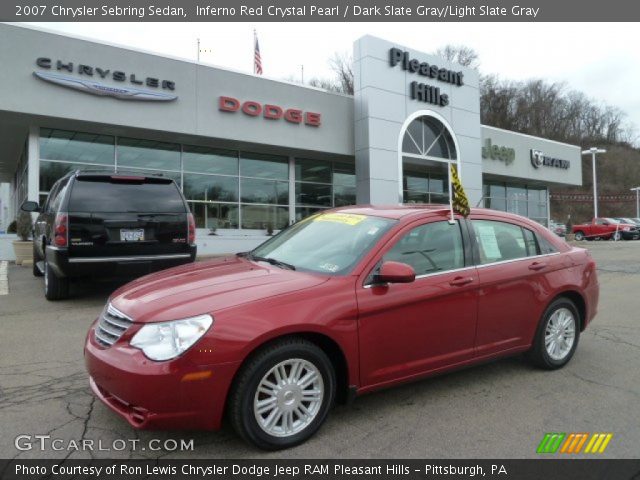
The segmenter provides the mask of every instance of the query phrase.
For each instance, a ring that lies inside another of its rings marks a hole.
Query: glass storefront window
[[[198,202],[188,202],[190,210],[194,217],[196,228],[206,228],[205,212],[206,204]]]
[[[322,161],[306,159],[300,159],[296,158],[295,163],[295,177],[296,181],[322,183],[330,184],[332,178],[331,163],[326,161]]]
[[[254,177],[270,179],[275,179],[288,180],[288,158],[280,156],[256,154],[242,152],[240,155],[240,175],[244,177]]]
[[[296,159],[294,163],[295,201],[290,206],[290,157],[222,149],[203,146],[185,145],[142,139],[116,137],[78,132],[67,132],[43,128],[40,140],[42,153],[40,176],[40,192],[44,198],[55,182],[70,171],[97,168],[125,172],[160,175],[173,179],[182,190],[193,214],[198,228],[267,230],[271,225],[275,231],[284,228],[290,223],[290,208],[295,208],[293,217],[298,219],[321,210],[335,206],[353,205],[356,201],[355,164],[313,159]]]
[[[411,172],[404,175],[404,189],[409,191],[422,192],[426,193],[428,190],[428,176],[425,172],[424,174],[416,173]]]
[[[182,157],[183,164],[183,168],[185,172],[231,175],[238,175],[238,154],[234,151],[219,150],[206,147],[184,145]]]
[[[332,207],[332,189],[331,185],[308,183],[296,183],[296,190],[295,194],[296,200],[296,204],[303,205],[314,205]]]
[[[483,185],[484,199],[484,207],[514,213],[525,216],[546,226],[548,209],[546,188],[540,187],[535,187],[511,185],[503,183],[488,183]]]
[[[119,138],[117,149],[117,163],[118,167],[137,167],[158,170],[180,170],[180,145],[150,140],[127,138]]]
[[[288,207],[275,206],[269,205],[241,205],[242,228],[246,229],[267,230],[270,226],[275,230],[286,228],[289,223],[289,214]]]
[[[356,205],[356,186],[346,186],[336,185],[333,187],[334,191],[334,206],[337,207],[351,205]]]
[[[336,185],[348,187],[356,187],[355,166],[354,164],[350,164],[335,162],[333,165],[333,184]]]
[[[447,179],[441,176],[432,174],[425,171],[420,172],[407,170],[403,172],[403,203],[449,203],[448,192],[448,186]]]
[[[237,177],[232,177],[212,175],[201,175],[184,173],[184,179],[183,192],[187,200],[218,201],[233,202],[238,200],[238,181]]]
[[[422,192],[405,190],[403,193],[403,203],[429,203],[429,194],[426,192]]]
[[[115,144],[113,136],[86,133],[42,128],[40,131],[40,158],[48,160],[59,160],[73,162],[80,162],[89,164],[108,165],[114,165]]]
[[[69,172],[76,170],[94,169],[97,167],[85,164],[62,162],[56,162],[41,160],[40,165],[40,186],[39,188],[41,192],[48,192],[56,181],[65,175]]]
[[[288,182],[247,178],[241,178],[241,201],[248,203],[279,204],[288,205],[289,201],[289,186]]]
[[[210,204],[206,204],[206,228],[237,229],[239,225],[238,217],[239,211],[237,204],[208,203]]]

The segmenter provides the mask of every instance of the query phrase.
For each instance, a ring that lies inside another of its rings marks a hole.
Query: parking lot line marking
[[[9,293],[8,274],[8,261],[0,261],[0,295],[6,295]]]

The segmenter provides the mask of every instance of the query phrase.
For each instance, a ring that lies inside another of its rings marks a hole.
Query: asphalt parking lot
[[[615,435],[603,456],[614,458],[637,458],[640,441],[640,315],[640,242],[584,242],[598,262],[601,291],[599,315],[581,338],[576,355],[566,368],[553,372],[536,371],[519,356],[358,398],[353,405],[336,408],[318,435],[295,449],[267,454],[245,445],[228,426],[219,432],[137,432],[91,396],[83,363],[82,348],[86,331],[117,284],[107,283],[76,286],[73,299],[56,303],[46,302],[42,293],[42,280],[32,277],[30,269],[9,265],[9,294],[0,297],[0,458],[158,458],[426,458],[532,458],[545,432],[611,432]],[[70,440],[94,439],[94,451],[35,449],[19,452],[14,445],[16,436],[44,434],[64,440],[63,446]],[[141,450],[154,438],[163,441],[167,439],[193,441],[193,451]],[[111,451],[97,451],[98,439],[104,447],[119,446]],[[113,440],[126,440],[127,447],[120,451],[121,444]],[[128,447],[140,439],[135,451]]]

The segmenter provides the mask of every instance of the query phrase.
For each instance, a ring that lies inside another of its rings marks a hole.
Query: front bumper
[[[185,357],[188,353],[171,361],[155,362],[146,358],[140,350],[130,347],[125,335],[111,347],[105,349],[94,340],[94,326],[87,335],[84,354],[86,367],[90,376],[90,385],[93,392],[103,403],[126,420],[131,426],[140,429],[167,429],[212,430],[220,428],[224,411],[226,396],[234,375],[239,365],[234,363],[214,365],[196,365]],[[198,379],[193,379],[193,374],[200,374]]]

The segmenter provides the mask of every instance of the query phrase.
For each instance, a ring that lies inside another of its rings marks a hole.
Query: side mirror
[[[415,279],[415,271],[410,265],[403,263],[392,261],[385,261],[381,266],[379,272],[375,277],[376,283],[412,283]]]
[[[21,205],[21,209],[22,211],[31,212],[39,212],[40,208],[37,202],[33,201],[26,201]]]

